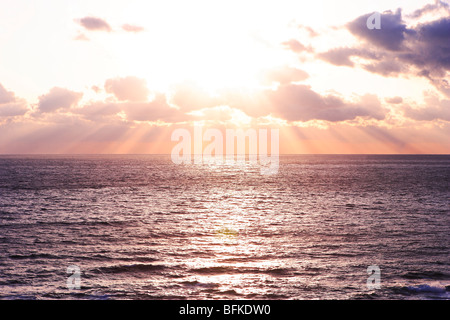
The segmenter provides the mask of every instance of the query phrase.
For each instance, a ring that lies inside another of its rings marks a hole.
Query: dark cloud
[[[333,64],[352,67],[357,66],[365,69],[370,72],[385,76],[413,75],[427,78],[440,91],[450,97],[450,87],[447,74],[450,69],[450,17],[445,17],[423,23],[417,24],[413,27],[408,28],[402,18],[401,10],[397,10],[396,14],[389,11],[381,14],[381,29],[368,29],[366,23],[369,14],[364,15],[347,24],[347,29],[364,43],[359,46],[347,48],[336,48],[317,54],[317,57]],[[359,56],[366,61],[356,63],[350,58]]]
[[[450,85],[447,79],[437,79],[429,77],[427,77],[430,81],[437,89],[443,93],[448,97],[450,97]]]
[[[352,33],[358,37],[384,49],[393,51],[397,51],[401,49],[407,33],[411,33],[412,31],[407,29],[406,25],[402,19],[401,11],[399,8],[395,14],[390,11],[384,12],[381,16],[381,29],[371,29],[367,28],[367,20],[373,13],[364,15],[349,23],[347,27]]]
[[[145,80],[135,77],[129,76],[129,77],[109,79],[105,82],[105,89],[107,93],[112,93],[120,101],[146,101],[148,97],[149,93]]]
[[[336,96],[331,95],[323,96],[317,93],[307,86],[303,85],[290,85],[281,86],[275,91],[268,91],[267,94],[273,106],[273,112],[278,116],[289,121],[297,121],[324,120],[334,122],[352,120],[358,117],[365,117],[380,120],[384,119],[386,111],[382,107],[377,97],[372,95],[366,95],[360,98],[359,103],[347,102]]]
[[[105,31],[110,32],[113,30],[112,29],[108,23],[104,20],[100,18],[94,17],[86,17],[79,19],[77,22],[86,29],[90,31]]]
[[[127,24],[123,24],[125,25],[122,25],[122,29],[127,32],[137,33],[141,32],[145,30],[143,27],[134,25]]]
[[[43,113],[56,111],[60,109],[68,109],[72,107],[77,105],[83,95],[82,93],[71,91],[67,89],[56,87],[54,87],[46,94],[39,97],[38,110]]]
[[[401,58],[419,67],[432,73],[444,75],[445,71],[441,69],[450,70],[450,18],[449,17],[422,24],[416,27],[417,32],[417,36],[411,40],[411,46],[410,51],[403,55]]]

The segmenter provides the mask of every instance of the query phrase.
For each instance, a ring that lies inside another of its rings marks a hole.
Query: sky
[[[338,154],[450,154],[450,2],[433,0],[251,1],[138,1],[0,0],[0,154],[91,153],[169,153],[176,143],[171,141],[171,133],[178,128],[190,129],[196,125],[224,130],[228,128],[275,128],[280,130],[280,153],[295,154],[319,153]],[[380,13],[381,29],[368,29],[366,21],[375,11]]]

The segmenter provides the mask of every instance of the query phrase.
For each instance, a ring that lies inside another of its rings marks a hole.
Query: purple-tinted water
[[[450,156],[281,156],[279,174],[270,176],[261,175],[258,167],[233,165],[209,166],[180,166],[172,163],[169,156],[0,156],[0,298],[7,299],[250,299],[450,299],[449,247],[450,237]],[[381,289],[367,289],[367,266],[378,265],[381,270]],[[81,289],[67,289],[67,268],[71,265],[79,266],[81,273]]]

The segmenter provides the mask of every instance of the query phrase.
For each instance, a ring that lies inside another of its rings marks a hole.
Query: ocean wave
[[[259,268],[243,267],[221,266],[216,266],[214,267],[194,268],[189,270],[189,272],[200,274],[265,274],[283,276],[292,275],[292,269],[284,268],[269,268],[265,269]]]
[[[408,279],[422,279],[441,280],[446,280],[450,279],[450,274],[446,273],[439,272],[433,271],[423,271],[421,272],[409,272],[405,273],[402,277]]]
[[[63,259],[67,256],[62,256],[50,254],[38,254],[35,253],[31,254],[17,254],[9,255],[9,258],[12,259],[18,260],[29,259]]]
[[[28,282],[23,280],[20,280],[16,278],[17,279],[13,279],[2,281],[0,281],[0,285],[3,286],[12,286],[28,284]]]
[[[220,284],[214,283],[204,283],[197,281],[184,281],[179,284],[181,284],[188,287],[192,287],[209,288],[216,288],[220,287]]]
[[[104,226],[125,226],[132,223],[137,223],[134,221],[82,221],[76,220],[74,221],[38,221],[30,223],[14,223],[0,224],[0,228],[9,229],[22,229],[33,228],[37,226],[42,227],[40,226],[62,227],[62,228],[74,226],[77,227],[81,227]],[[15,220],[14,218],[9,220]]]
[[[405,287],[406,290],[415,293],[441,293],[450,292],[450,286],[433,286],[425,284],[421,284],[423,285],[409,286]]]
[[[169,267],[164,265],[150,264],[132,264],[130,265],[116,265],[104,267],[100,267],[93,270],[94,273],[112,274],[129,273],[158,273],[169,268]]]
[[[409,284],[398,285],[388,288],[394,293],[408,299],[450,299],[450,285],[437,282],[431,282],[433,283]]]

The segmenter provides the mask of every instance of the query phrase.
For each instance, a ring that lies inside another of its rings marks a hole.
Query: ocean
[[[214,165],[175,165],[168,155],[58,155],[14,156],[0,156],[0,299],[450,299],[450,187],[450,155],[281,155],[278,174],[262,176],[257,166],[232,164]],[[368,267],[379,269],[379,274],[368,272]]]

